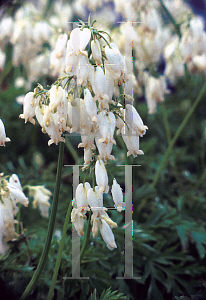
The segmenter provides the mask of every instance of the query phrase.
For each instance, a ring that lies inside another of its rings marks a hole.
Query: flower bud
[[[62,102],[65,97],[65,90],[60,86],[53,85],[51,89],[50,90],[50,101],[49,106],[50,110],[52,113],[56,113],[57,111],[58,105],[59,107],[61,100]]]
[[[106,244],[109,249],[112,250],[115,248],[117,248],[117,246],[115,242],[114,235],[111,228],[110,227],[104,219],[101,219],[101,223],[100,230],[102,237]]]
[[[93,57],[97,64],[101,64],[102,63],[101,58],[102,57],[101,52],[100,44],[98,40],[96,39],[94,40],[92,40],[91,43],[91,48]]]
[[[96,162],[95,167],[95,171],[96,181],[99,188],[99,192],[102,193],[108,193],[109,189],[108,182],[108,178],[106,169],[104,165],[104,162],[100,159],[99,158]]]
[[[111,191],[114,203],[115,203],[115,206],[120,213],[125,207],[125,203],[123,201],[123,195],[122,190],[120,186],[117,182],[115,178],[114,178],[112,187]]]

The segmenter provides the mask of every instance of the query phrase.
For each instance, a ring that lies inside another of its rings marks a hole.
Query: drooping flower
[[[34,92],[29,92],[25,95],[23,105],[23,114],[19,114],[21,115],[19,116],[21,119],[25,119],[25,123],[27,123],[27,121],[32,122],[30,123],[35,124],[35,121],[33,117],[35,116],[35,109],[39,103],[40,97],[36,98],[34,98]]]
[[[33,186],[29,187],[29,196],[33,197],[34,198],[33,203],[33,207],[35,208],[39,207],[39,209],[41,213],[42,216],[47,217],[49,216],[49,211],[50,205],[49,200],[52,194],[50,191],[43,186]]]
[[[115,203],[115,206],[120,213],[125,207],[125,203],[123,201],[123,195],[122,190],[120,186],[117,182],[115,178],[114,177],[112,188],[111,190],[114,203]]]
[[[99,188],[99,192],[102,193],[108,193],[109,189],[108,182],[108,178],[106,169],[104,163],[101,159],[97,159],[95,166],[95,171],[96,181]]]
[[[145,134],[148,127],[144,125],[142,120],[140,116],[134,107],[133,105],[127,104],[126,106],[126,110],[125,119],[128,125],[129,124],[131,128],[131,129],[135,131],[137,134],[138,135],[142,137]]]
[[[112,250],[116,248],[117,248],[117,246],[115,242],[114,235],[111,228],[104,219],[99,220],[101,221],[100,226],[100,230],[102,237],[106,244],[109,249]]]
[[[9,142],[10,140],[7,136],[6,138],[5,128],[3,123],[1,119],[0,120],[0,146],[5,146],[5,142]]]

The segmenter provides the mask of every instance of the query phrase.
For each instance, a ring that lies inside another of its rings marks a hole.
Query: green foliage
[[[127,298],[121,293],[118,293],[118,291],[113,291],[112,293],[111,288],[107,288],[109,289],[103,291],[101,294],[100,298],[97,297],[97,293],[96,288],[92,294],[91,293],[90,300],[99,300],[97,299],[104,300],[122,300]]]
[[[140,147],[146,155],[135,158],[125,156],[125,147],[117,135],[117,145],[113,151],[116,161],[107,166],[125,192],[124,167],[116,167],[116,165],[132,164],[141,165],[133,168],[133,231],[134,279],[129,280],[115,279],[124,276],[124,212],[109,211],[110,216],[119,226],[113,230],[118,248],[112,251],[107,249],[99,234],[95,240],[90,235],[90,243],[81,262],[81,276],[89,279],[64,280],[65,276],[72,277],[72,225],[68,227],[66,240],[54,293],[54,299],[81,300],[137,299],[142,300],[172,299],[183,300],[205,299],[205,290],[202,291],[202,279],[206,278],[206,232],[205,228],[206,204],[205,198],[206,160],[206,103],[204,99],[199,104],[177,140],[155,187],[151,185],[168,145],[168,139],[160,104],[155,115],[147,115],[147,105],[136,97],[134,104],[149,130],[144,138],[140,138]],[[7,143],[6,148],[0,147],[1,163],[0,161],[1,172],[8,174],[17,173],[23,184],[44,185],[53,192],[57,163],[57,146],[47,147],[48,137],[41,132],[40,126],[25,123],[18,118],[23,108],[14,100],[26,90],[13,87],[15,78],[22,74],[22,70],[9,65],[12,49],[10,45],[7,50],[7,61],[5,70],[1,75],[0,103],[1,117],[5,125],[7,136],[11,138],[12,143]],[[9,243],[9,251],[0,258],[0,286],[3,290],[6,299],[18,299],[21,295],[37,267],[45,241],[48,221],[40,215],[39,211],[33,209],[31,202],[28,208],[21,208],[21,219],[23,226],[22,234]],[[175,86],[164,102],[168,119],[171,138],[175,135],[180,124],[194,102],[205,80],[205,76],[189,74],[176,82]],[[35,289],[29,300],[45,299],[50,286],[59,246],[59,238],[54,235],[47,263]],[[72,167],[64,167],[55,230],[62,230],[68,204],[72,197]],[[64,164],[73,164],[74,156],[71,146],[76,150],[80,139],[78,135],[69,135],[70,144],[64,154]],[[111,195],[103,195],[107,207],[112,205]],[[81,164],[82,148],[75,151],[80,156],[78,163]],[[112,184],[112,177],[109,172],[109,183]],[[46,83],[47,79],[43,77],[40,81]],[[80,174],[82,181],[85,174]],[[83,238],[81,238],[81,248],[83,244]]]

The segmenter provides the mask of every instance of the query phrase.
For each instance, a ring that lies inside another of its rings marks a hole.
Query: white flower
[[[123,81],[123,77],[127,72],[125,62],[116,44],[115,43],[111,43],[110,45],[111,47],[110,49],[108,45],[106,45],[105,50],[105,52],[107,59],[105,62],[105,65],[108,70],[112,75],[114,79],[122,79]]]
[[[95,66],[90,66],[89,73],[89,80],[92,86],[93,91],[95,95],[95,100],[102,100],[104,99],[108,101],[109,99],[107,94],[105,94],[105,76],[103,70],[100,66],[94,67]]]
[[[86,79],[88,71],[88,60],[87,55],[88,55],[86,51],[84,51],[91,37],[91,33],[89,29],[85,27],[81,32],[80,28],[74,28],[70,34],[70,38],[67,43],[66,64],[66,72],[72,73],[76,75],[79,79],[78,80],[79,85],[83,84]],[[81,72],[81,74],[78,73]]]
[[[99,191],[99,187],[97,186],[96,186],[94,191],[93,188],[89,188],[87,194],[88,203],[93,213],[92,218],[99,217],[104,209],[103,206],[103,194]]]
[[[12,17],[6,17],[2,19],[0,23],[0,29],[1,35],[0,39],[3,44],[7,42],[8,42],[8,41],[12,34],[13,30],[14,23]]]
[[[123,195],[122,190],[120,186],[117,182],[115,178],[114,177],[113,182],[112,189],[111,189],[113,200],[115,204],[115,206],[120,213],[125,207],[125,203],[123,201]]]
[[[38,107],[36,109],[36,116],[38,121],[42,127],[42,130],[45,134],[45,132],[49,135],[50,139],[48,142],[49,147],[52,143],[58,144],[60,141],[65,142],[65,139],[61,136],[65,129],[66,130],[67,130],[66,123],[66,119],[64,122],[64,118],[61,122],[60,119],[61,118],[60,114],[56,113],[51,113],[49,106],[45,105],[41,107],[43,108],[42,109]]]
[[[25,86],[25,82],[26,82],[24,78],[25,77],[17,77],[14,82],[14,86],[19,89],[20,88],[24,87]]]
[[[12,175],[9,180],[9,183],[12,185],[16,187],[20,190],[22,190],[22,186],[20,182],[19,178],[16,174],[12,174]]]
[[[84,102],[86,110],[92,121],[93,122],[97,122],[97,107],[95,102],[92,96],[90,91],[86,88],[84,91]]]
[[[195,66],[201,71],[206,72],[206,55],[205,53],[201,55],[198,55],[194,56],[192,60]]]
[[[114,114],[111,112],[107,113],[106,111],[101,111],[98,115],[98,120],[99,130],[102,136],[102,137],[98,142],[98,143],[103,142],[107,144],[107,143],[111,143],[116,144],[116,142],[113,137],[116,123],[116,120]]]
[[[104,219],[101,219],[100,231],[103,239],[105,242],[107,246],[110,250],[114,250],[112,249],[117,248],[117,246],[115,242],[114,235],[111,228]]]
[[[20,114],[19,118],[25,119],[25,123],[27,123],[27,121],[32,122],[30,123],[35,124],[35,121],[33,117],[35,116],[35,109],[39,103],[40,97],[34,98],[34,92],[30,92],[26,94],[24,98],[23,109],[23,114]]]
[[[92,151],[89,147],[88,149],[84,148],[84,165],[88,165],[92,160]]]
[[[29,194],[31,197],[32,195],[34,199],[33,202],[33,207],[36,208],[38,206],[43,217],[48,217],[49,213],[48,214],[50,206],[49,200],[52,194],[50,191],[43,186],[30,186],[29,189]]]
[[[96,39],[94,40],[92,40],[91,43],[91,48],[92,54],[94,59],[97,64],[101,64],[102,63],[101,59],[102,57],[100,44],[98,40]]]
[[[9,142],[10,140],[7,136],[6,138],[5,128],[3,123],[1,119],[0,120],[0,146],[5,146],[5,142]]]
[[[106,169],[104,163],[101,159],[97,159],[95,166],[95,175],[97,184],[99,188],[99,192],[102,193],[108,193],[109,189],[108,182],[108,178]]]
[[[106,144],[107,143],[101,142],[102,137],[99,130],[97,130],[95,134],[95,139],[96,143],[99,153],[99,158],[104,160],[105,161],[110,160],[108,159],[115,160],[115,157],[112,155],[111,154],[113,146],[113,143],[110,142]]]
[[[80,28],[76,28],[72,30],[70,35],[71,47],[72,53],[76,54],[74,55],[78,55],[81,53],[83,53],[86,47],[90,40],[91,36],[91,32],[88,28],[84,28],[82,31]]]
[[[29,202],[28,198],[25,195],[22,190],[18,188],[19,184],[18,183],[14,185],[12,183],[8,183],[8,188],[11,194],[11,198],[16,202],[14,203],[18,203],[18,202],[22,204],[27,207]]]
[[[84,186],[81,182],[77,187],[76,192],[76,198],[77,208],[79,208],[81,209],[81,213],[85,214],[88,208],[88,204],[87,193],[88,189],[91,188],[90,184],[87,182],[85,182]]]
[[[158,101],[159,102],[163,102],[164,100],[164,95],[169,93],[169,91],[167,88],[166,80],[164,76],[160,76],[159,78],[156,78],[152,76],[148,76],[146,75],[145,94],[146,99],[148,108],[148,113],[151,114],[155,113],[156,111]]]
[[[8,247],[6,243],[15,237],[15,231],[14,222],[15,224],[14,215],[13,206],[10,200],[6,198],[4,198],[3,203],[0,200],[0,253],[3,254],[4,254]]]
[[[82,237],[84,234],[84,230],[83,232],[84,226],[84,215],[81,213],[79,208],[73,208],[71,214],[71,221],[73,224],[79,236]]]
[[[6,60],[6,53],[4,52],[0,49],[0,70],[1,72],[4,68]]]
[[[131,127],[137,134],[138,135],[142,137],[145,134],[148,127],[144,125],[142,120],[140,116],[136,110],[132,105],[128,104],[126,106],[126,112],[125,117],[127,124],[129,124]]]
[[[66,34],[61,34],[58,38],[55,45],[55,49],[51,52],[50,59],[50,66],[52,73],[53,76],[57,76],[61,73],[63,73],[65,69],[66,51],[67,38],[67,34],[65,33]]]
[[[144,154],[142,150],[139,149],[139,136],[133,135],[130,129],[129,130],[125,124],[121,131],[122,137],[126,145],[128,150],[127,155],[128,156],[132,154],[135,158],[138,155],[142,155]]]
[[[60,86],[53,85],[49,92],[50,96],[50,100],[49,107],[51,112],[56,113],[57,111],[57,109],[60,104],[66,96],[65,94],[65,90]]]
[[[3,241],[4,233],[5,230],[4,227],[5,226],[3,218],[3,205],[0,201],[0,254],[4,254],[6,250],[6,247]]]

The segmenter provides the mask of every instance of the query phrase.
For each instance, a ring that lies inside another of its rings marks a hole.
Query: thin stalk
[[[161,106],[163,118],[164,125],[165,127],[166,133],[168,144],[169,145],[171,141],[171,133],[169,125],[168,118],[166,110],[164,103],[165,102],[161,102]]]
[[[6,66],[1,75],[0,80],[0,87],[1,85],[2,84],[4,80],[10,72],[12,69],[12,62],[9,62]]]
[[[171,133],[168,119],[167,112],[165,107],[164,102],[161,102],[161,106],[163,118],[164,125],[166,133],[168,146],[169,146],[170,143],[172,138],[171,137]],[[178,174],[175,161],[175,157],[172,157],[172,164],[174,172],[174,174],[176,178],[177,180],[178,178]]]
[[[65,141],[67,147],[70,153],[73,157],[76,163],[79,159],[79,157],[75,149],[69,139],[70,138],[66,138]]]
[[[162,0],[159,0],[161,5],[161,6],[168,17],[171,23],[173,24],[174,28],[174,29],[176,33],[179,37],[180,38],[181,38],[181,34],[180,29],[178,24],[176,24],[175,20],[164,4]]]
[[[154,188],[156,185],[158,181],[159,177],[161,173],[164,168],[168,158],[174,145],[188,121],[195,109],[198,104],[202,98],[206,90],[206,82],[205,82],[196,99],[188,112],[177,130],[168,147],[166,151],[160,164],[157,172],[155,175],[154,180],[151,185],[151,188]]]
[[[63,142],[60,142],[59,149],[59,153],[57,171],[55,186],[54,190],[53,201],[50,216],[47,235],[45,245],[36,270],[32,278],[24,292],[22,296],[21,295],[21,300],[26,299],[30,294],[35,287],[37,283],[37,281],[43,269],[46,262],[51,243],[54,227],[55,222],[58,203],[60,187],[63,162],[64,144]]]
[[[84,243],[81,250],[79,259],[78,260],[76,264],[75,270],[74,273],[75,274],[76,269],[79,264],[82,260],[84,256],[84,255],[89,243],[90,234],[91,230],[91,211],[90,209],[89,215],[87,229],[84,241]]]
[[[61,241],[59,247],[58,254],[56,262],[52,279],[49,291],[47,298],[47,300],[51,300],[53,295],[53,293],[55,286],[56,280],[57,278],[60,265],[65,242],[66,234],[70,217],[71,213],[72,206],[72,202],[71,200],[67,211],[67,212],[63,228],[62,236]]]

